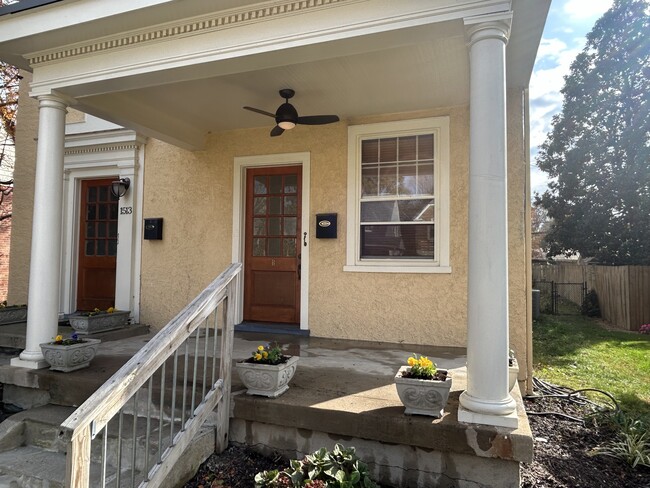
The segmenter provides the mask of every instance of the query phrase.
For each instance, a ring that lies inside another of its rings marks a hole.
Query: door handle
[[[305,247],[307,246],[307,242],[306,240],[307,236],[307,232],[304,232],[303,235],[303,246]]]

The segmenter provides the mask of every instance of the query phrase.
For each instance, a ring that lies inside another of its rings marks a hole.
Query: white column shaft
[[[37,369],[45,366],[39,344],[53,339],[57,333],[59,305],[61,243],[61,230],[66,104],[59,97],[49,95],[39,97],[39,125],[35,179],[34,204],[32,234],[26,348],[20,355],[20,361],[12,361],[13,365]]]
[[[505,67],[505,47],[507,39],[507,22],[486,22],[472,27],[470,32],[470,105],[469,238],[467,389],[461,396],[461,404],[464,408],[483,415],[509,415],[515,408],[515,403],[509,393],[508,384],[509,315],[508,288],[507,179],[506,175],[507,155],[506,133],[507,129]]]

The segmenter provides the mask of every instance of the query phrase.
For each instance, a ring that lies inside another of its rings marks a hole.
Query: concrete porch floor
[[[336,442],[355,446],[361,458],[368,463],[378,482],[384,485],[406,487],[517,487],[519,483],[519,462],[531,462],[533,449],[532,437],[518,387],[513,393],[518,405],[519,427],[515,429],[458,423],[458,399],[466,384],[464,349],[327,339],[290,335],[236,332],[233,359],[246,359],[257,346],[270,340],[281,344],[288,354],[301,356],[297,371],[286,394],[276,399],[247,396],[233,370],[233,396],[230,433],[230,442],[247,444],[263,452],[277,451],[289,457],[299,457],[324,446],[331,448]],[[25,407],[31,402],[75,406],[80,404],[151,338],[150,334],[103,342],[97,355],[89,368],[70,373],[14,368],[8,365],[9,355],[0,358],[0,382],[4,384],[4,401]],[[393,384],[393,376],[411,352],[427,355],[440,367],[452,370],[453,383],[449,400],[442,419],[418,416],[406,416]],[[0,327],[0,346],[6,347]]]

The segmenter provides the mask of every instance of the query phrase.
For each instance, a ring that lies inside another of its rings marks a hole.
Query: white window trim
[[[449,258],[449,168],[450,164],[449,147],[449,117],[432,117],[419,119],[350,126],[348,130],[348,164],[346,262],[343,271],[354,272],[417,273],[451,273]],[[360,259],[360,241],[361,141],[365,139],[415,135],[424,133],[434,133],[434,183],[435,215],[434,219],[435,231],[434,246],[437,260],[426,264],[419,260],[392,259]]]

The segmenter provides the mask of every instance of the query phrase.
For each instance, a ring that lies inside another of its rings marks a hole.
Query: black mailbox
[[[326,214],[316,214],[316,238],[337,238],[337,213],[328,213]]]
[[[153,240],[162,240],[163,222],[163,218],[148,218],[144,220],[144,239]]]

